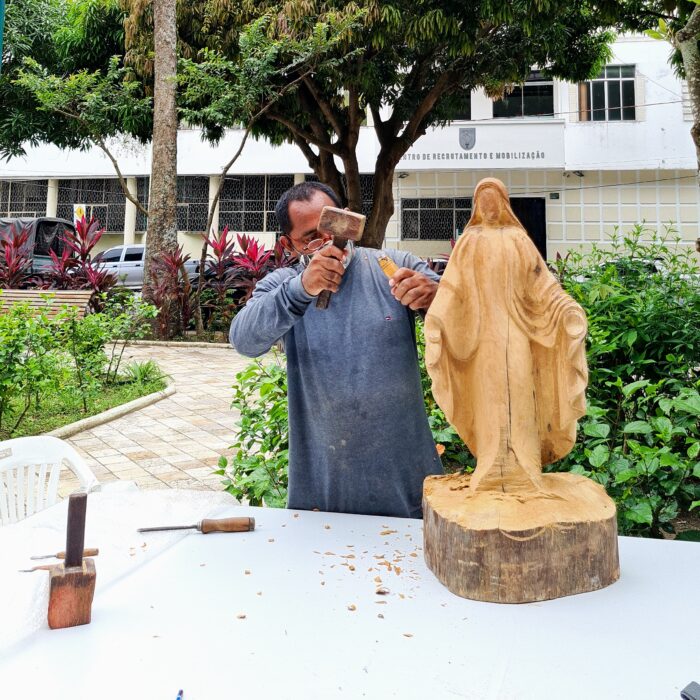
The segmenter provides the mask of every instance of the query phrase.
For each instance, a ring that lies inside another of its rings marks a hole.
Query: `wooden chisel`
[[[37,560],[49,558],[65,559],[66,551],[62,551],[55,554],[39,555],[31,556],[30,559],[33,560]],[[83,550],[83,557],[87,557],[96,556],[100,553],[98,548],[87,548]]]
[[[204,519],[193,525],[182,525],[155,527],[139,528],[138,532],[147,532],[188,529],[195,529],[203,534],[207,534],[215,532],[245,532],[255,530],[255,519],[252,517],[230,517],[232,518],[214,519]]]

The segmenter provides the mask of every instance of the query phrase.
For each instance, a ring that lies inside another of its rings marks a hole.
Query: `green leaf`
[[[651,525],[653,521],[653,516],[651,507],[649,503],[645,501],[641,501],[628,508],[625,512],[625,518],[633,522],[641,524]]]
[[[615,475],[615,483],[618,484],[624,483],[637,476],[637,471],[633,469],[627,469],[622,471],[621,471]]]
[[[651,382],[648,380],[639,380],[622,387],[622,392],[625,397],[628,398],[635,392],[641,388],[646,387]]]
[[[652,430],[651,426],[645,421],[633,421],[625,425],[623,432],[627,434],[650,434]]]
[[[700,441],[696,441],[691,444],[687,451],[688,457],[692,459],[696,458],[700,452]]]
[[[700,416],[700,395],[696,392],[688,392],[682,397],[680,397],[674,401],[674,406],[678,409],[696,416]]]
[[[598,423],[593,422],[584,424],[583,429],[583,433],[591,437],[600,438],[607,438],[610,432],[610,426],[603,423]]]
[[[591,465],[598,468],[607,462],[609,455],[609,449],[604,445],[597,445],[588,457],[588,460]]]
[[[692,510],[700,506],[700,500],[696,500],[691,503],[689,510]]]
[[[700,479],[700,462],[699,462],[697,463],[696,463],[693,469],[693,476],[696,478]]]
[[[675,539],[681,541],[700,542],[700,530],[688,530],[680,532],[676,535]]]

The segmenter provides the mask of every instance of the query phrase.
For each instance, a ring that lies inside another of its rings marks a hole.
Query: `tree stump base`
[[[543,490],[538,492],[508,493],[493,491],[469,491],[470,475],[428,476],[424,483],[423,505],[424,517],[424,552],[427,565],[444,585],[456,595],[480,601],[515,603],[540,601],[599,589],[614,583],[619,577],[616,508],[602,486],[582,476],[568,473],[542,474]]]

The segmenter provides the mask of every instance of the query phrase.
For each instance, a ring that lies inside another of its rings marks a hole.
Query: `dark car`
[[[63,219],[49,217],[27,218],[20,217],[18,218],[0,218],[0,238],[12,239],[19,235],[25,230],[29,231],[28,245],[32,259],[32,272],[38,272],[48,267],[51,262],[49,251],[53,251],[58,257],[63,253],[64,245],[63,233],[66,229],[75,234],[75,226],[70,222]]]

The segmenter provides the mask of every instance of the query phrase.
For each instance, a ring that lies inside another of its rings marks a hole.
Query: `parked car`
[[[145,252],[145,244],[132,244],[115,246],[96,255],[95,261],[103,264],[105,269],[117,275],[119,284],[131,289],[140,289],[143,285],[143,279]],[[185,267],[191,280],[198,273],[199,261],[190,260],[185,263]]]
[[[49,253],[51,249],[58,257],[62,254],[64,246],[63,233],[66,229],[75,234],[75,226],[69,221],[60,218],[46,217],[31,218],[27,217],[20,217],[16,218],[0,218],[0,238],[12,239],[19,235],[25,230],[29,231],[28,245],[32,255],[32,272],[40,272],[51,265]]]

